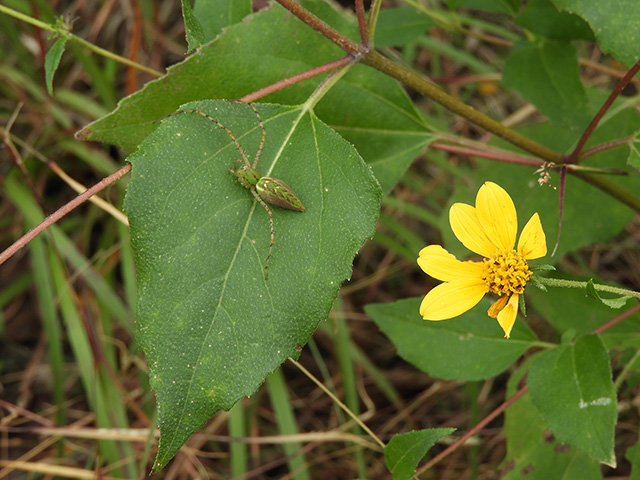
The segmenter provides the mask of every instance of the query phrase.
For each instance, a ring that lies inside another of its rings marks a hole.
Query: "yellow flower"
[[[418,264],[428,275],[445,282],[429,291],[421,303],[420,313],[425,320],[444,320],[460,315],[475,306],[485,294],[490,292],[501,296],[488,310],[489,317],[496,318],[508,339],[516,317],[519,304],[519,297],[531,275],[527,261],[545,256],[547,251],[545,235],[537,212],[532,216],[523,229],[516,250],[514,249],[517,232],[517,215],[512,199],[504,189],[492,182],[485,182],[476,195],[476,207],[456,202],[451,208],[449,217],[452,230],[461,243],[475,253],[486,258],[481,262],[460,261],[439,245],[429,245],[419,252]]]

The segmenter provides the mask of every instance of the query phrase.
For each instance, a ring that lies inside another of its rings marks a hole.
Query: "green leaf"
[[[640,25],[637,20],[640,16],[640,2],[632,0],[599,1],[587,0],[551,0],[558,9],[573,13],[584,19],[591,27],[603,51],[612,55],[629,67],[640,59],[640,53],[637,48],[640,43]]]
[[[582,39],[593,41],[594,37],[592,32],[588,25],[578,16],[565,12],[561,12],[552,4],[550,0],[530,0],[526,5],[524,9],[514,20],[517,24],[530,31],[551,39],[562,40]]]
[[[395,46],[403,46],[420,36],[426,34],[428,29],[432,26],[433,22],[428,16],[411,7],[401,7],[399,8],[390,8],[381,10],[375,32],[375,47],[380,48]]]
[[[441,438],[454,432],[456,428],[434,428],[408,432],[395,435],[384,448],[385,463],[392,474],[394,480],[408,480],[414,475],[418,464],[430,448]]]
[[[303,213],[272,207],[276,237],[267,280],[263,268],[271,240],[267,212],[228,171],[240,156],[227,132],[198,114],[186,113],[170,117],[128,158],[134,168],[125,200],[138,269],[138,339],[146,354],[150,368],[150,383],[157,397],[161,436],[155,469],[163,467],[192,433],[198,430],[217,410],[230,408],[237,400],[256,391],[266,376],[290,356],[297,356],[320,320],[325,319],[342,282],[350,276],[352,259],[366,238],[373,236],[381,195],[379,184],[352,146],[303,108],[263,104],[257,106],[267,131],[266,142],[258,167],[261,173],[285,180],[304,201],[307,210]],[[257,151],[261,132],[254,112],[246,105],[224,101],[203,101],[190,103],[183,108],[197,108],[219,120],[231,130],[251,158]]]
[[[599,301],[603,304],[611,308],[616,309],[622,308],[627,302],[627,301],[633,297],[627,296],[621,296],[616,298],[610,299],[604,299],[600,296],[596,290],[592,279],[587,280],[587,293],[593,298]]]
[[[141,140],[157,127],[156,120],[178,109],[180,105],[193,100],[215,98],[237,98],[300,72],[341,57],[345,53],[276,4],[270,8],[253,15],[244,22],[230,26],[212,43],[202,47],[180,64],[174,65],[163,78],[149,83],[140,91],[122,100],[115,111],[91,124],[78,133],[79,138],[115,143],[130,152]],[[372,167],[384,190],[389,191],[416,157],[433,139],[404,89],[394,80],[368,67],[356,66],[329,91],[314,109],[319,118],[330,125],[355,146],[368,164]],[[347,18],[323,1],[304,1],[304,5],[337,29],[358,39],[357,27],[352,17]],[[304,103],[324,77],[315,77],[268,96],[265,100],[285,104]]]
[[[625,454],[626,459],[630,462],[632,467],[631,475],[628,480],[640,480],[640,440],[632,446],[628,448]]]
[[[504,432],[506,438],[507,454],[501,469],[501,480],[546,479],[552,479],[601,480],[600,465],[585,454],[565,443],[559,441],[551,435],[546,424],[534,406],[529,394],[524,394],[505,411]],[[509,379],[507,397],[513,396],[527,368],[522,368]]]
[[[188,54],[203,44],[205,40],[204,29],[194,14],[190,4],[190,0],[182,0],[182,10],[185,26],[185,33],[188,45]]]
[[[515,89],[534,105],[555,124],[580,130],[586,126],[591,118],[588,108],[588,100],[580,78],[576,48],[569,43],[554,41],[546,41],[537,43],[521,42],[513,47],[505,62],[503,80],[505,86]]]
[[[45,57],[45,78],[48,94],[53,97],[53,81],[55,73],[58,67],[65,49],[67,41],[67,37],[61,37],[56,40],[47,53]]]
[[[203,43],[208,42],[214,39],[228,26],[239,22],[247,16],[251,14],[252,8],[252,4],[251,0],[196,0],[193,11],[195,16],[204,29],[204,39]]]
[[[587,454],[592,458],[615,468],[616,462],[614,451],[614,432],[617,419],[617,400],[612,381],[612,374],[607,351],[603,342],[597,335],[585,335],[578,338],[573,345],[562,345],[539,354],[532,360],[528,380],[529,391],[534,404],[557,438],[561,441],[570,443]]]
[[[470,311],[456,318],[436,322],[423,320],[419,313],[420,298],[413,298],[386,304],[370,304],[365,307],[365,311],[396,346],[400,356],[420,369],[434,377],[446,379],[478,380],[493,377],[510,367],[531,345],[537,339],[521,318],[517,320],[510,339],[506,339],[496,320],[489,317],[486,312],[490,305],[486,299]]]

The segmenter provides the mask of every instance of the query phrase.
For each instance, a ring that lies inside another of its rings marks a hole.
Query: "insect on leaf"
[[[161,436],[155,469],[163,467],[193,433],[220,409],[228,409],[243,396],[253,394],[267,376],[289,356],[297,356],[320,320],[325,319],[342,282],[350,276],[353,257],[365,240],[373,235],[382,191],[372,172],[352,146],[309,112],[297,107],[257,104],[266,130],[266,140],[258,167],[262,175],[285,180],[304,202],[305,213],[277,208],[272,208],[276,234],[268,280],[264,279],[264,263],[270,242],[269,217],[255,197],[228,172],[241,155],[227,133],[198,114],[185,114],[168,117],[129,159],[133,167],[125,204],[131,225],[132,243],[138,266],[138,338],[150,365],[150,383],[157,396]],[[255,115],[248,106],[226,101],[201,101],[183,105],[181,109],[199,109],[223,123],[233,133],[250,159],[254,158],[263,136]]]

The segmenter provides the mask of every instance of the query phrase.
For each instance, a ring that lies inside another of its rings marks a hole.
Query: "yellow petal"
[[[498,313],[497,320],[503,330],[504,330],[506,338],[510,338],[510,333],[515,322],[519,305],[519,294],[513,294],[510,298],[508,304]]]
[[[526,259],[533,259],[540,258],[546,255],[547,252],[546,239],[538,214],[534,213],[521,232],[517,250]]]
[[[492,304],[487,313],[492,318],[497,318],[498,314],[502,311],[506,304],[509,298],[508,295],[504,295],[501,297],[496,301]]]
[[[469,205],[461,203],[455,203],[451,208],[449,214],[449,218],[452,230],[461,243],[470,250],[485,257],[492,257],[496,252],[496,248],[486,235],[478,219],[475,208]]]
[[[451,254],[439,245],[431,245],[421,249],[417,262],[424,272],[437,279],[443,281],[450,281],[462,278],[482,278],[484,268],[482,263],[467,261],[459,261]]]
[[[506,191],[496,184],[491,182],[485,182],[483,186],[479,189],[476,199],[476,211],[478,219],[488,239],[497,247],[501,249],[514,249],[517,232],[517,219],[516,210],[512,200]]]
[[[423,300],[420,307],[420,313],[425,320],[442,320],[451,318],[459,315],[470,309],[478,303],[487,291],[486,283],[481,279],[459,279],[448,283],[441,284],[429,291]]]

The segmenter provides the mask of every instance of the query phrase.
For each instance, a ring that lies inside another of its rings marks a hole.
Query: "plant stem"
[[[361,54],[361,62],[378,70],[398,80],[407,86],[440,104],[452,112],[457,114],[517,146],[547,161],[557,163],[564,163],[563,155],[516,132],[487,116],[447,93],[426,79],[406,69],[374,50],[369,51],[336,30],[292,0],[277,0],[280,4],[307,24],[346,51],[357,56]]]
[[[591,135],[604,115],[629,82],[640,69],[640,61],[638,61],[619,82],[601,107],[585,130],[572,153],[567,158],[566,163],[578,163],[580,159],[579,156],[584,146]]]
[[[544,277],[537,277],[537,279],[542,285],[553,287],[576,288],[587,289],[587,282]],[[640,299],[640,292],[606,285],[596,284],[594,282],[593,286],[595,290],[605,292],[626,296],[634,297]]]
[[[544,160],[556,163],[563,163],[563,158],[561,154],[530,139],[516,132],[497,121],[483,114],[470,106],[450,95],[426,79],[404,68],[376,51],[372,51],[362,56],[362,62],[400,81],[404,84],[440,104],[452,112],[465,118],[477,125]]]
[[[163,73],[130,60],[126,58],[99,47],[77,36],[65,29],[57,26],[46,23],[5,6],[0,5],[0,13],[4,13],[8,15],[47,31],[52,32],[61,37],[64,37],[79,44],[96,53],[106,58],[108,58],[127,66],[131,67],[157,77],[161,77]]]
[[[74,199],[67,203],[50,215],[43,221],[24,235],[5,250],[0,253],[0,265],[8,259],[19,250],[28,244],[34,238],[74,209],[81,205],[89,199],[126,174],[131,170],[131,164],[127,163],[122,167],[87,190],[80,194]]]
[[[305,71],[287,78],[280,80],[275,83],[251,93],[239,99],[240,101],[248,103],[256,100],[294,84],[313,77],[345,66],[355,61],[352,55],[348,55],[346,56],[328,63]]]

